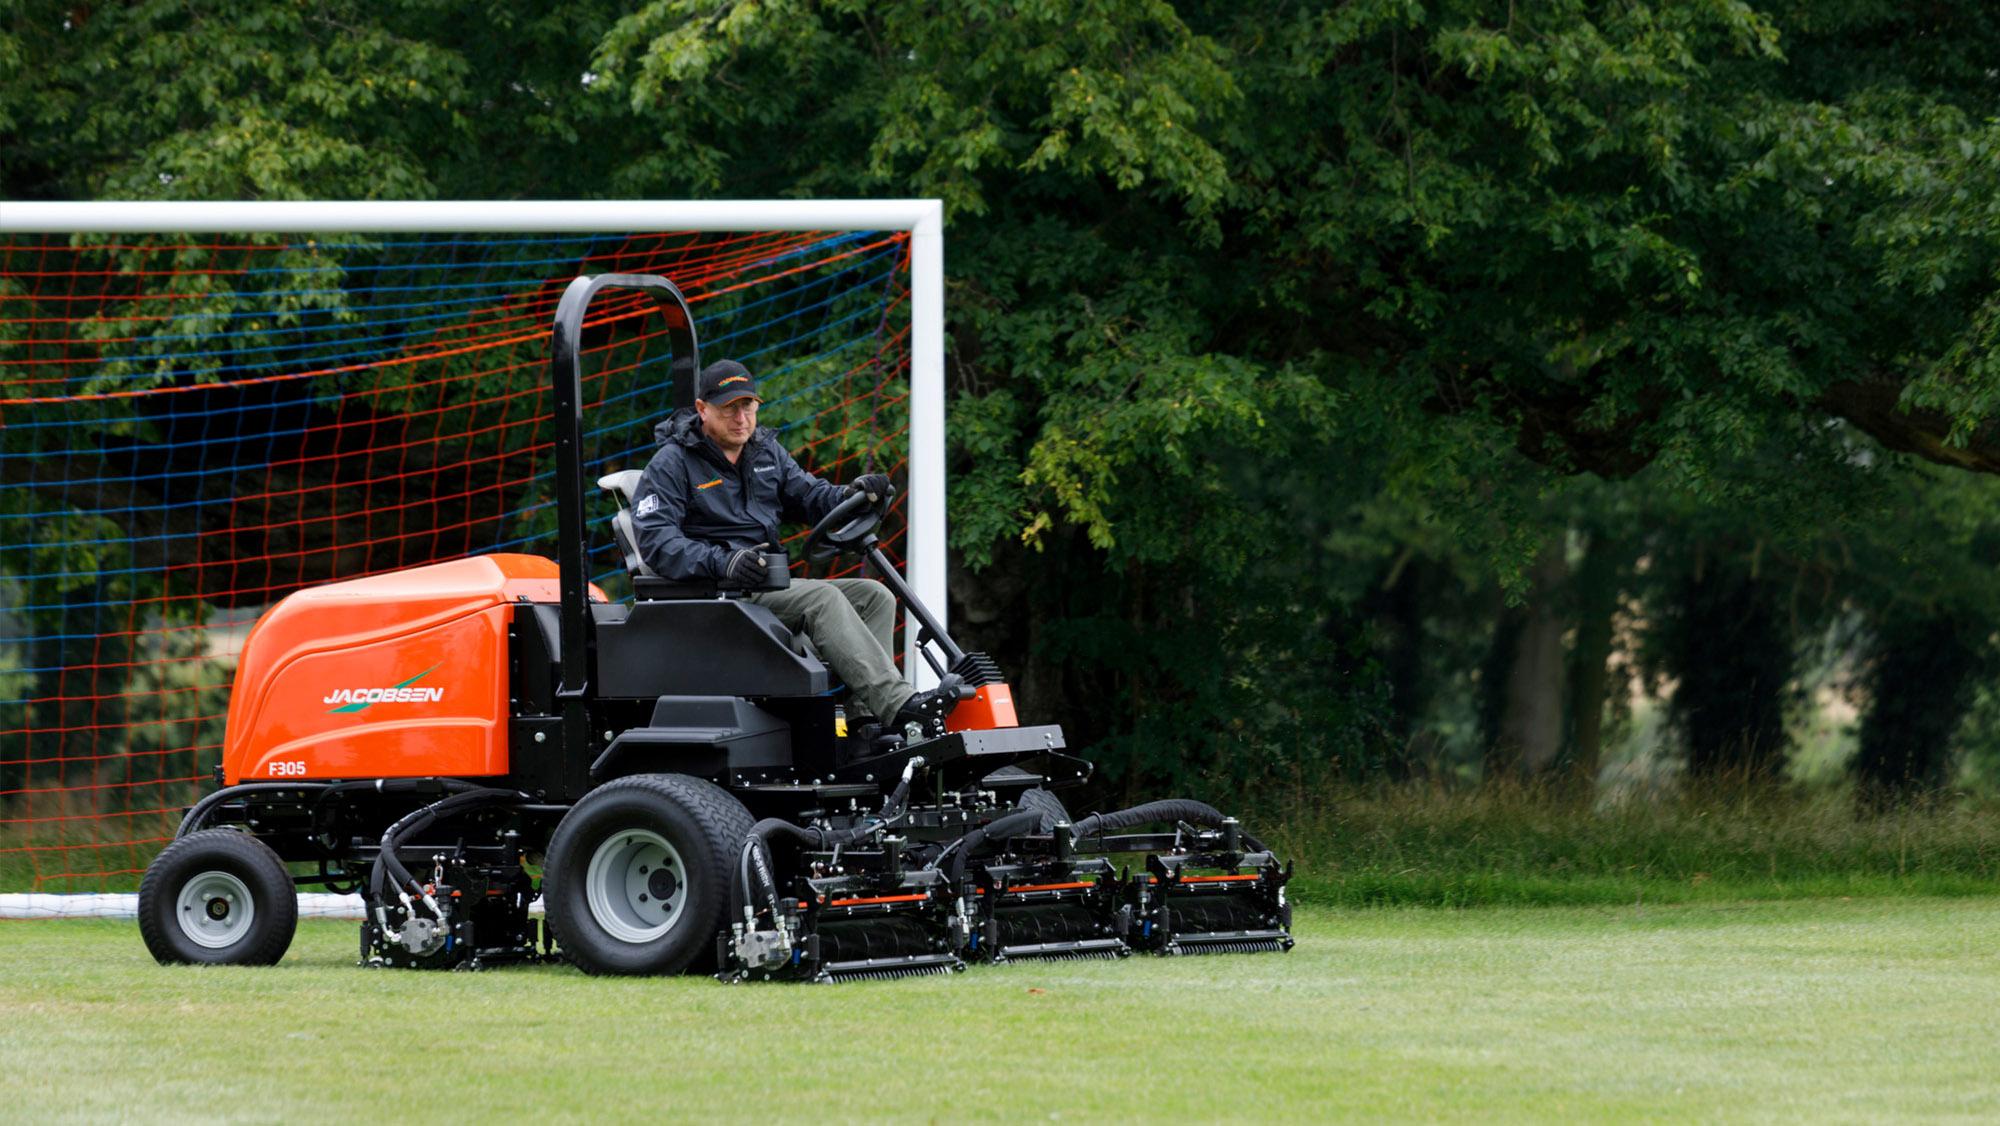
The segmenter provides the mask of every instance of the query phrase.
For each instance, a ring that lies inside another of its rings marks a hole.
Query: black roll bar
[[[593,299],[606,290],[641,290],[651,295],[665,318],[671,353],[669,380],[675,408],[692,405],[700,355],[692,314],[685,297],[671,281],[656,275],[605,274],[578,276],[565,289],[554,315],[551,357],[552,409],[557,458],[558,556],[559,561],[561,677],[555,694],[561,705],[565,779],[590,761],[590,728],[586,704],[590,693],[588,587],[585,553],[585,486],[581,467],[583,350],[581,340],[587,310]]]

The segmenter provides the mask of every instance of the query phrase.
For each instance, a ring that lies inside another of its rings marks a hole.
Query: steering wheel
[[[811,529],[801,552],[808,563],[823,563],[843,553],[863,554],[873,540],[872,534],[887,513],[895,493],[893,485],[880,494],[853,493],[840,502]]]

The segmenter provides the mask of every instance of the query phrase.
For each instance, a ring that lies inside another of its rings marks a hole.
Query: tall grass
[[[92,791],[82,790],[37,794],[32,808],[27,802],[0,799],[0,892],[31,891],[61,893],[135,890],[142,870],[171,838],[181,816],[180,802],[192,803],[199,796],[195,785],[162,783],[155,800],[163,812],[104,817]]]
[[[2000,891],[2000,803],[1967,799],[1863,815],[1838,791],[1803,794],[1780,788],[1740,788],[1724,795],[1662,797],[1599,803],[1555,791],[1496,786],[1474,790],[1405,787],[1347,790],[1264,803],[1258,823],[1268,841],[1297,860],[1296,892],[1311,902],[1344,905],[1567,905],[1905,894],[1966,895]]]

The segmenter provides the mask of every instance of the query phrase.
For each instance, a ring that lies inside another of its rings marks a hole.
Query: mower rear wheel
[[[1017,808],[1024,810],[1036,810],[1044,816],[1038,831],[1045,833],[1051,831],[1056,824],[1068,822],[1072,820],[1064,804],[1055,794],[1039,787],[1026,789],[1019,797]]]
[[[753,821],[740,800],[711,782],[685,775],[645,774],[618,779],[585,795],[560,822],[549,847],[543,890],[549,926],[569,959],[590,974],[671,974],[712,961],[716,938],[724,926],[733,869]]]
[[[148,867],[140,885],[137,916],[147,949],[160,963],[268,965],[281,960],[296,930],[297,902],[294,880],[276,853],[261,840],[232,828],[203,830],[174,841]]]

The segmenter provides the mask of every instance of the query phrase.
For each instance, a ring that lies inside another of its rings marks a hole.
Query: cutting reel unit
[[[731,929],[717,941],[722,980],[831,980],[956,972],[972,962],[999,963],[1039,959],[1122,958],[1138,952],[1167,955],[1288,950],[1293,944],[1284,889],[1292,871],[1228,817],[1199,802],[1166,800],[1071,823],[1049,791],[1031,786],[1009,808],[993,790],[952,796],[948,804],[912,809],[907,794],[927,765],[921,756],[908,760],[897,788],[875,814],[807,826],[775,819],[758,823],[741,852]],[[1169,823],[1170,831],[1115,835],[1110,829]]]

